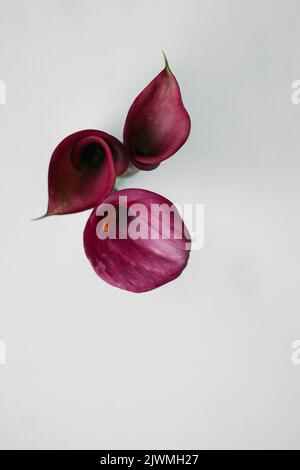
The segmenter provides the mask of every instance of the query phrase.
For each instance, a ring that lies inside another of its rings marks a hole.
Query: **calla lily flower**
[[[185,268],[188,262],[190,251],[190,236],[175,206],[165,198],[155,193],[141,189],[126,189],[114,193],[107,197],[100,206],[93,211],[86,225],[84,232],[84,247],[86,255],[97,275],[106,282],[118,288],[137,293],[149,291],[159,287],[177,278]]]
[[[113,189],[116,177],[121,175],[126,171],[129,161],[127,152],[123,144],[116,138],[104,132],[95,130],[83,130],[67,137],[59,144],[52,155],[49,167],[48,182],[49,197],[47,215],[69,214],[97,207]]]
[[[186,141],[189,135],[191,126],[190,118],[183,104],[180,89],[178,83],[169,66],[165,54],[165,68],[138,96],[133,103],[128,113],[124,128],[124,143],[130,154],[132,163],[138,168],[144,170],[152,170],[158,167],[161,162],[167,159],[177,152],[183,145]]]

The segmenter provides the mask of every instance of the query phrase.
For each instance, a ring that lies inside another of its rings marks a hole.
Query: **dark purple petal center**
[[[132,140],[133,140],[133,153],[134,155],[143,156],[149,156],[153,155],[154,150],[153,146],[153,142],[151,138],[148,133],[144,130],[139,130],[136,134]]]
[[[83,172],[88,172],[93,171],[100,168],[105,161],[106,158],[107,146],[106,142],[102,139],[96,136],[91,135],[83,138],[77,141],[74,146],[71,152],[71,160],[72,164],[78,171]]]
[[[80,153],[80,170],[85,171],[92,170],[99,167],[103,162],[105,158],[105,151],[100,144],[96,142],[92,142],[82,149]]]

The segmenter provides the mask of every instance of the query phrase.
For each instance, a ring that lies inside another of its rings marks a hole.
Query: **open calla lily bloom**
[[[139,169],[148,170],[153,170],[163,161],[175,154],[186,141],[189,135],[191,126],[190,118],[183,104],[180,89],[177,81],[170,69],[165,56],[165,68],[138,96],[133,103],[128,113],[124,128],[124,143],[130,154],[132,163]]]
[[[125,172],[128,166],[128,156],[123,144],[114,137],[104,132],[95,130],[85,130],[73,134],[64,139],[55,150],[50,161],[48,179],[48,186],[49,198],[47,215],[68,214],[94,208],[113,190],[115,178]]]
[[[160,195],[141,189],[127,189],[112,194],[96,209],[91,214],[84,231],[84,251],[98,276],[113,286],[129,291],[138,293],[152,290],[173,280],[181,274],[188,262],[190,251],[190,236],[175,206],[169,201]]]

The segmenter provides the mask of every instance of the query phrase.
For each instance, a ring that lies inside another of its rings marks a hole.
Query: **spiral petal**
[[[85,130],[74,133],[63,140],[54,151],[49,165],[48,184],[49,199],[47,215],[60,214],[69,214],[93,208],[99,204],[113,189],[116,177],[126,171],[128,164],[128,155],[122,143],[112,136],[104,132],[95,130]]]

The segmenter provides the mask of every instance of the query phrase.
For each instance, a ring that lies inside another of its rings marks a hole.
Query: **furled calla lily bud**
[[[114,193],[107,197],[103,203],[92,212],[84,231],[84,244],[85,252],[91,264],[98,276],[111,285],[129,291],[137,293],[149,291],[159,287],[175,279],[182,273],[188,262],[190,251],[190,236],[175,206],[169,201],[160,195],[141,189],[126,189]]]
[[[69,214],[93,208],[100,204],[113,189],[116,177],[125,172],[128,166],[128,155],[123,144],[114,137],[104,132],[95,130],[85,130],[73,134],[64,139],[55,150],[50,161],[48,179],[49,198],[47,215]]]
[[[165,68],[138,96],[133,103],[128,113],[124,128],[124,142],[130,153],[133,164],[140,169],[145,170],[153,170],[163,161],[170,157],[179,150],[186,141],[189,135],[191,125],[189,116],[183,104],[180,89],[177,81],[170,69],[165,56]]]

